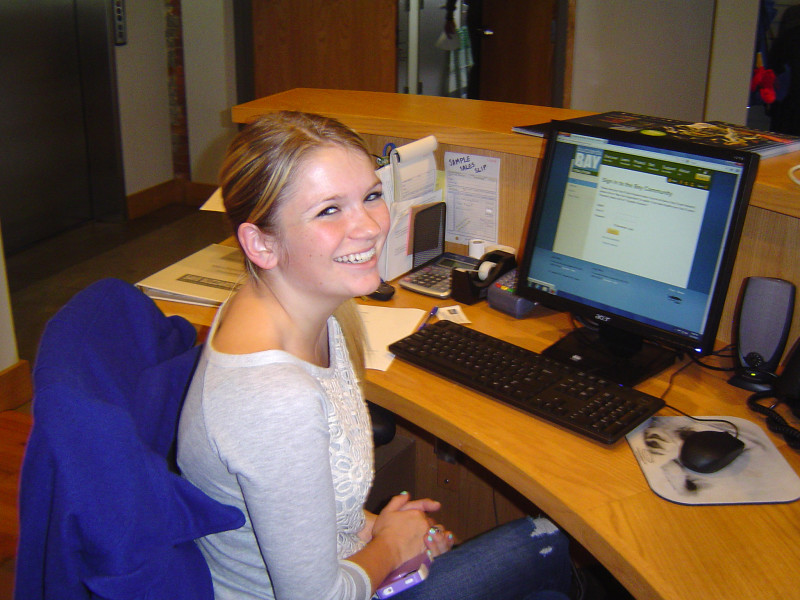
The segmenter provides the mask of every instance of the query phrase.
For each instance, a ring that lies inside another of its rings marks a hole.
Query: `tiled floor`
[[[209,244],[223,240],[229,233],[223,213],[196,210],[192,207],[173,205],[128,223],[91,223],[37,244],[6,259],[11,300],[19,356],[33,364],[40,335],[48,319],[77,292],[96,280],[107,277],[116,277],[134,284],[148,275]]]

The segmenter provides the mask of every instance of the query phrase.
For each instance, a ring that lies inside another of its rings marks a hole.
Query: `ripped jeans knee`
[[[572,577],[568,538],[546,517],[524,517],[493,529],[456,547],[435,560],[425,583],[403,592],[403,600],[418,600],[440,598],[457,598],[467,600],[534,600],[538,598],[566,598],[569,591]]]

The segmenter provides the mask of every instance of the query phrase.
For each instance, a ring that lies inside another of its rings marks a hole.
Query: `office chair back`
[[[107,278],[78,293],[48,324],[42,337],[34,370],[34,424],[24,460],[20,486],[20,539],[17,560],[15,596],[16,600],[105,598],[110,599],[213,599],[213,590],[207,565],[193,539],[243,525],[245,519],[239,510],[214,501],[170,469],[169,457],[174,446],[179,410],[198,357],[194,328],[181,317],[165,317],[151,300],[127,282]]]

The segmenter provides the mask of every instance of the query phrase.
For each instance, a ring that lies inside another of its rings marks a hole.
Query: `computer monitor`
[[[755,154],[672,139],[565,122],[553,122],[533,193],[520,254],[518,294],[552,309],[570,311],[582,324],[543,353],[622,384],[633,385],[669,366],[683,351],[701,357],[713,350],[759,157]]]

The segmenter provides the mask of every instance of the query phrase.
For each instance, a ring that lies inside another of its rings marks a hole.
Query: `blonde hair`
[[[281,111],[260,116],[246,125],[231,142],[220,171],[220,185],[226,213],[235,235],[242,223],[253,223],[267,234],[278,235],[275,217],[284,200],[291,195],[298,174],[314,152],[325,146],[338,146],[372,157],[362,138],[354,131],[337,120],[314,114],[290,111]],[[341,305],[334,314],[341,326],[347,340],[348,350],[361,382],[364,375],[364,340],[363,327],[355,303],[351,300]],[[259,280],[259,269],[242,252],[248,274]]]
[[[314,152],[325,146],[338,146],[371,156],[365,144],[358,134],[335,119],[309,113],[281,111],[260,116],[245,126],[231,142],[220,171],[220,184],[226,213],[235,235],[241,223],[252,223],[268,234],[276,235],[275,216],[285,198],[291,194],[298,174]],[[258,277],[258,268],[245,258],[245,264],[251,275]]]

